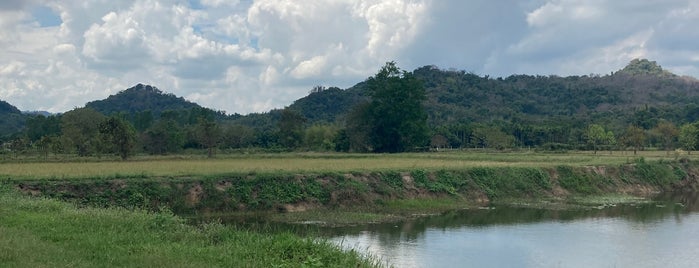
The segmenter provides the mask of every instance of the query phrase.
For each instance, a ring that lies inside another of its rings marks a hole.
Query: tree
[[[145,131],[143,135],[143,146],[147,153],[154,154],[163,154],[171,152],[177,152],[183,148],[185,141],[185,137],[183,129],[179,126],[175,120],[171,119],[162,119]]]
[[[339,141],[335,142],[341,146],[337,150],[351,152],[368,152],[373,150],[370,139],[370,134],[372,130],[372,118],[370,112],[370,102],[365,102],[357,105],[352,108],[347,116],[346,125],[346,129],[338,135]]]
[[[196,128],[196,132],[197,138],[200,144],[207,148],[207,155],[209,158],[213,157],[214,151],[213,153],[214,148],[218,145],[220,138],[221,134],[221,130],[217,123],[211,119],[208,119],[204,117],[200,117],[197,124]]]
[[[133,117],[134,117],[134,126],[137,131],[142,132],[149,128],[152,125],[153,121],[153,116],[151,111],[149,110],[148,110],[140,112],[136,112]]]
[[[690,154],[692,150],[695,150],[699,140],[698,138],[699,134],[699,129],[693,124],[685,124],[680,127],[679,134],[679,142],[682,147],[689,152],[687,153]]]
[[[122,118],[113,116],[99,124],[99,131],[102,137],[105,146],[105,150],[107,153],[112,152],[116,153],[124,160],[133,154],[136,141],[136,133],[133,126]]]
[[[223,135],[223,142],[226,147],[231,148],[242,148],[250,146],[254,142],[255,138],[255,132],[251,127],[236,124],[226,128]]]
[[[371,99],[368,109],[368,118],[363,119],[370,127],[369,140],[375,152],[387,152],[392,153],[410,150],[428,145],[429,139],[427,121],[427,116],[422,103],[426,98],[426,94],[422,84],[413,74],[399,69],[394,62],[387,62],[376,75],[367,79],[366,83]]]
[[[653,130],[660,138],[663,144],[663,146],[669,156],[669,151],[672,149],[675,138],[678,136],[679,132],[676,126],[672,122],[663,121],[658,124]]]
[[[301,114],[293,110],[287,108],[281,111],[280,119],[278,123],[278,138],[279,144],[289,149],[296,149],[303,141],[303,130],[304,124],[306,120]]]
[[[638,150],[642,149],[646,139],[646,136],[644,130],[636,126],[629,126],[626,130],[625,134],[622,138],[622,144],[629,147],[633,147],[634,155],[636,155]]]
[[[594,152],[594,154],[596,154],[598,146],[608,140],[607,135],[607,134],[602,126],[601,126],[597,124],[592,124],[590,125],[589,125],[585,133],[588,144],[592,145]]]
[[[59,135],[61,131],[60,127],[61,121],[58,116],[50,116],[46,117],[42,115],[38,115],[27,119],[26,126],[26,131],[28,138],[32,141],[37,141],[46,136]]]
[[[433,135],[430,142],[430,146],[435,149],[438,150],[442,148],[446,148],[448,145],[448,139],[444,136],[440,134],[435,134],[437,135]]]
[[[310,150],[319,151],[330,151],[336,149],[335,138],[337,135],[338,131],[336,126],[325,124],[316,124],[306,129],[304,139],[305,146]]]
[[[611,131],[607,131],[605,137],[605,142],[608,146],[609,144],[609,151],[611,155],[613,146],[614,145],[617,143],[616,138],[613,132],[610,130]]]
[[[79,156],[87,156],[97,152],[100,148],[99,131],[99,123],[103,121],[105,116],[91,108],[78,108],[65,113],[61,119],[61,128],[64,140],[68,142],[68,147],[73,147]]]

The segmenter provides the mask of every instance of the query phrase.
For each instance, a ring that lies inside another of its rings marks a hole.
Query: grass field
[[[24,162],[20,160],[6,161],[0,164],[0,178],[18,180],[51,179],[118,178],[164,176],[180,177],[185,176],[201,176],[240,173],[278,173],[329,172],[350,172],[423,169],[454,169],[479,166],[494,167],[504,166],[511,167],[549,167],[563,165],[581,166],[594,165],[615,165],[632,162],[637,158],[642,157],[649,161],[682,157],[696,159],[698,155],[677,155],[673,152],[669,155],[663,151],[643,151],[635,155],[631,152],[599,152],[595,154],[590,152],[548,153],[522,152],[500,152],[457,151],[438,153],[372,154],[304,153],[269,154],[237,154],[219,155],[215,158],[209,159],[198,156],[166,156],[162,157],[142,156],[126,161],[103,159],[75,159],[60,161],[36,161]]]
[[[53,200],[27,197],[4,190],[0,187],[0,261],[0,267],[376,267],[378,262],[355,251],[344,251],[330,242],[298,237],[289,233],[257,233],[215,223],[198,226],[186,225],[182,219],[167,212],[153,213],[121,209],[77,208],[73,205]]]

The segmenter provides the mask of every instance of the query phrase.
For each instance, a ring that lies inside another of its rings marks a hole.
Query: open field
[[[120,178],[139,177],[164,177],[203,176],[248,173],[358,172],[367,171],[429,169],[455,169],[467,167],[550,167],[562,165],[580,166],[615,165],[632,162],[637,158],[642,157],[649,161],[664,159],[670,160],[679,157],[694,159],[699,158],[698,154],[686,155],[678,155],[673,152],[668,155],[663,151],[643,151],[635,155],[631,152],[599,152],[595,154],[590,152],[548,153],[522,152],[499,152],[455,151],[439,153],[371,154],[305,153],[265,154],[239,154],[219,155],[215,158],[209,159],[198,156],[166,156],[162,157],[142,156],[126,161],[92,159],[88,161],[76,158],[68,161],[24,162],[19,160],[0,163],[0,178],[18,180],[47,179]]]

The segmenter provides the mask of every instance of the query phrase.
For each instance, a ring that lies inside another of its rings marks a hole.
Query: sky
[[[307,94],[315,86],[348,88],[374,74],[388,61],[395,61],[400,68],[409,71],[428,65],[471,72],[482,76],[505,77],[514,74],[549,75],[573,75],[606,74],[621,69],[634,58],[647,58],[680,75],[699,76],[699,0],[300,0],[1,0],[0,5],[0,98],[26,111],[38,110],[56,113],[83,106],[88,101],[103,99],[139,83],[148,84],[206,107],[227,112],[245,114],[286,107]]]

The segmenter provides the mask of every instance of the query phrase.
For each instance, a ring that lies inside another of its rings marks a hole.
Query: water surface
[[[333,241],[345,247],[358,249],[367,252],[396,267],[697,267],[699,263],[699,216],[696,195],[683,195],[670,198],[663,198],[661,203],[620,205],[610,207],[560,211],[525,208],[496,207],[492,209],[478,209],[457,211],[395,223],[324,229],[324,233]]]

